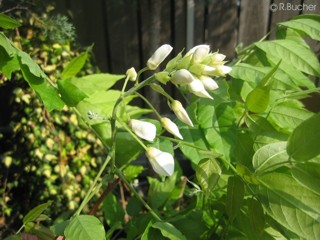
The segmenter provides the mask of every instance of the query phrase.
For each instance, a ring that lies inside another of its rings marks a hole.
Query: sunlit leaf
[[[152,225],[152,228],[155,228],[160,230],[162,235],[172,240],[186,240],[186,237],[175,227],[171,224],[167,222],[157,222]]]
[[[24,216],[23,221],[24,225],[25,225],[30,222],[34,221],[49,207],[52,203],[52,201],[48,201],[50,202],[44,203],[42,204],[37,206],[28,212],[26,216]]]
[[[71,240],[105,240],[105,231],[103,226],[99,219],[93,216],[87,215],[81,215],[77,216],[72,219],[67,227],[64,232],[65,234],[66,239]]]
[[[2,13],[0,13],[0,27],[1,27],[5,29],[12,29],[20,26],[21,24],[21,23],[14,19]]]
[[[78,56],[72,59],[64,69],[62,73],[61,74],[61,79],[66,79],[74,77],[83,67],[88,57],[88,53],[87,52],[83,52]]]

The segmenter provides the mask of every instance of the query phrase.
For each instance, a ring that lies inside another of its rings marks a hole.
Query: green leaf
[[[297,161],[306,161],[311,159],[315,157],[320,154],[319,142],[320,136],[320,113],[317,113],[300,124],[293,132],[289,138],[287,147],[287,151],[290,157],[294,158]]]
[[[297,16],[289,21],[278,23],[278,25],[285,26],[296,30],[305,34],[309,36],[313,39],[320,41],[320,19],[319,15],[313,14],[305,14]]]
[[[207,155],[204,151],[200,150],[203,149],[207,150],[207,146],[204,138],[204,134],[201,130],[201,129],[196,126],[192,128],[179,121],[177,122],[180,132],[184,138],[184,142],[189,143],[195,146],[196,147],[192,147],[188,145],[180,144],[179,148],[188,159],[194,164],[198,164],[200,160],[208,156]]]
[[[320,196],[315,194],[311,191],[298,183],[290,175],[274,172],[272,173],[266,174],[259,177],[259,183],[260,181],[258,197],[268,214],[276,221],[284,227],[304,239],[317,239],[320,234],[320,222],[319,218],[320,210]]]
[[[125,175],[127,180],[130,181],[138,177],[138,176],[144,169],[144,167],[139,165],[131,165],[127,166],[123,171],[124,176]]]
[[[292,175],[296,181],[307,188],[315,193],[315,194],[320,195],[320,186],[319,182],[320,176],[320,163],[318,162],[312,162],[308,161],[310,162],[295,164],[293,168],[292,169]]]
[[[34,75],[30,72],[30,68],[22,64],[21,68],[24,78],[29,84],[32,89],[39,95],[45,106],[49,112],[55,109],[60,110],[64,107],[64,103],[59,96],[57,91],[56,90],[49,82],[42,78]]]
[[[64,79],[66,80],[61,80],[57,81],[58,88],[62,98],[65,103],[69,106],[73,107],[77,105],[80,101],[87,97],[87,95],[70,81],[70,79]]]
[[[103,209],[104,218],[107,224],[111,227],[117,223],[118,222],[123,222],[125,213],[118,199],[111,193],[110,192],[104,200],[103,203],[102,211]]]
[[[272,171],[282,166],[286,163],[288,163],[289,157],[286,151],[287,142],[278,142],[274,143],[271,143],[262,147],[256,151],[253,157],[253,167],[255,168],[255,172],[258,173],[263,173],[267,172]]]
[[[12,235],[7,237],[3,240],[23,240],[21,236],[19,235]]]
[[[30,222],[34,221],[49,207],[52,203],[52,201],[48,201],[50,202],[44,203],[42,204],[37,206],[28,212],[26,216],[24,216],[23,220],[23,224],[25,225]]]
[[[203,210],[198,209],[196,208],[192,208],[188,212],[179,215],[179,218],[174,221],[172,221],[172,224],[182,232],[189,239],[208,239],[204,237],[209,228],[203,218]]]
[[[265,88],[258,87],[254,89],[253,89],[248,95],[246,99],[246,105],[249,111],[256,113],[261,113],[265,111],[269,105],[269,98],[270,100],[269,90]]]
[[[84,77],[78,78],[72,78],[70,81],[82,91],[87,95],[89,96],[93,94],[98,91],[104,90],[108,90],[110,88],[118,81],[124,78],[126,76],[124,75],[120,75],[104,73],[99,73],[101,74],[94,74],[88,75]]]
[[[42,83],[40,82],[44,80],[42,79],[46,79],[47,77],[43,71],[41,69],[27,53],[20,51],[18,54],[21,66],[21,69],[24,65],[24,67],[28,68],[29,72],[33,75],[39,78],[40,80],[33,83],[37,84]]]
[[[66,239],[71,240],[105,240],[105,231],[103,226],[99,220],[99,219],[93,216],[85,215],[80,215],[73,218],[65,230],[65,235]]]
[[[14,71],[20,70],[20,64],[17,55],[14,55],[10,57],[5,50],[1,47],[0,48],[0,71],[9,79],[11,79],[11,76]]]
[[[26,225],[25,229],[26,231],[27,232],[38,237],[39,239],[44,240],[50,240],[54,239],[55,235],[50,229],[46,227],[32,222],[28,222]]]
[[[72,59],[64,69],[62,73],[61,72],[61,77],[62,79],[66,79],[71,78],[76,76],[76,74],[80,72],[80,71],[83,67],[88,57],[88,53],[87,52],[83,52],[78,56]]]
[[[229,218],[230,222],[233,222],[239,212],[243,202],[245,190],[243,181],[238,177],[234,177],[232,176],[228,178],[227,188],[226,207],[226,212]]]
[[[17,54],[19,51],[18,49],[14,47],[13,43],[3,34],[5,33],[0,32],[0,45],[8,55],[10,57],[11,57]]]
[[[0,13],[0,27],[6,29],[12,29],[20,26],[21,24],[21,23],[14,19],[2,13]]]
[[[254,44],[259,48],[265,52],[268,58],[270,57],[273,62],[278,62],[281,60],[301,71],[311,75],[320,76],[320,64],[317,58],[313,52],[309,49],[302,46],[294,41],[290,40],[275,40],[271,41],[265,41]]]
[[[148,193],[149,201],[151,207],[157,209],[163,206],[167,201],[170,197],[175,187],[176,177],[176,173],[173,174],[173,175],[167,178],[164,182],[160,182],[159,180],[149,177],[148,176],[148,181],[150,185]]]
[[[186,237],[175,227],[171,224],[167,222],[157,222],[152,225],[152,228],[155,228],[160,230],[163,236],[168,238],[171,240],[186,240]]]
[[[225,160],[230,161],[233,152],[233,148],[235,143],[237,139],[237,128],[235,124],[236,117],[235,116],[234,107],[231,103],[227,102],[221,103],[216,106],[212,105],[208,101],[204,100],[200,100],[198,104],[198,121],[200,124],[201,129],[203,129],[207,143],[218,153],[222,155]]]
[[[221,173],[221,169],[219,165],[215,159],[202,159],[198,164],[196,168],[196,177],[203,191],[207,193],[207,194],[211,192],[216,185],[220,177]]]
[[[253,198],[249,198],[248,200],[247,198],[248,211],[249,221],[251,226],[251,230],[256,237],[256,239],[262,239],[260,238],[264,230],[265,222],[264,212],[262,206],[260,202]]]
[[[304,47],[309,48],[309,46],[306,42],[302,37],[300,33],[293,29],[289,28],[280,28],[276,29],[276,38],[279,39],[285,39],[294,41],[301,45],[306,46]]]
[[[280,64],[280,62],[270,70],[261,80],[258,84],[257,87],[252,90],[248,95],[246,99],[246,107],[252,112],[257,113],[261,113],[265,111],[269,105],[270,93],[271,88],[274,81],[273,75],[274,75]]]
[[[278,104],[273,107],[270,112],[269,115],[270,120],[277,126],[281,128],[290,132],[305,120],[313,115],[311,112],[298,105],[297,105],[295,101],[286,101]]]

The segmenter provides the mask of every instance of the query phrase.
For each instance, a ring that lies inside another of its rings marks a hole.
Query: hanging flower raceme
[[[162,120],[161,121],[162,125],[167,131],[180,139],[184,139],[183,138],[176,124],[169,119],[169,118],[164,117],[160,119]]]
[[[174,159],[172,155],[170,153],[164,152],[158,149],[153,147],[149,147],[146,151],[146,155],[154,171],[158,174],[162,176],[170,176],[173,174],[174,170]]]
[[[147,62],[147,66],[150,70],[154,70],[163,62],[165,58],[169,55],[173,48],[169,45],[168,44],[164,44],[155,51],[153,55],[149,58]]]
[[[171,108],[175,114],[178,119],[184,123],[192,127],[193,127],[193,124],[187,112],[183,107],[180,101],[176,100],[173,100],[170,105]]]
[[[139,137],[143,139],[151,142],[155,139],[156,135],[156,126],[153,124],[149,122],[144,121],[140,120],[132,119],[129,122],[129,126],[135,134]]]

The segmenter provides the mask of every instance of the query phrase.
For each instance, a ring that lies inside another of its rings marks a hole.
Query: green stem
[[[160,121],[162,117],[161,116],[159,113],[153,106],[148,99],[147,100],[144,96],[137,92],[136,94],[149,106],[159,119]]]
[[[121,125],[138,143],[146,150],[147,150],[147,146],[137,137],[127,125],[127,124],[124,123],[120,120],[122,119],[117,118],[118,121]]]
[[[163,220],[159,217],[159,216],[144,200],[141,196],[135,189],[127,180],[121,171],[117,168],[115,168],[115,173],[130,189],[138,199],[144,206],[153,216],[156,220],[161,221]]]
[[[81,215],[80,214],[81,212],[84,207],[90,200],[93,195],[93,191],[97,183],[103,172],[108,164],[110,160],[111,159],[109,155],[108,155],[102,166],[99,171],[90,187],[90,188],[87,193],[81,204],[74,215],[75,216]]]

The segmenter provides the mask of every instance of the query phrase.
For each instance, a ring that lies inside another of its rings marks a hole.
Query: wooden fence
[[[94,51],[97,63],[102,71],[113,73],[125,73],[126,69],[133,66],[137,69],[144,67],[147,60],[154,50],[163,43],[168,43],[174,47],[173,57],[184,48],[188,49],[195,45],[205,43],[210,45],[213,50],[218,50],[227,55],[227,59],[231,60],[235,55],[235,47],[241,44],[245,46],[262,38],[274,27],[275,23],[287,20],[299,14],[306,13],[320,14],[320,0],[314,0],[191,0],[86,0],[57,0],[57,9],[72,16],[77,32],[80,43],[88,46],[94,43]],[[167,105],[158,101],[157,96],[150,96],[155,98],[152,102],[158,107]],[[320,45],[312,41],[312,48],[319,53]],[[167,89],[174,97],[175,89]],[[275,33],[271,32],[268,38],[273,38]]]
[[[115,73],[122,73],[132,65],[138,69],[144,66],[150,54],[158,46],[152,46],[151,34],[158,35],[153,30],[158,28],[159,44],[168,43],[175,47],[173,55],[185,48],[189,48],[194,45],[205,43],[209,44],[213,50],[218,49],[230,59],[234,56],[234,48],[241,43],[245,46],[261,38],[274,27],[275,22],[285,21],[296,15],[303,13],[320,14],[320,0],[277,0],[273,1],[269,0],[90,0],[57,0],[57,10],[71,14],[76,27],[79,40],[83,45],[95,44],[94,51],[98,64],[102,70]],[[287,7],[287,4],[298,9],[281,9],[270,11],[272,7]],[[156,13],[161,12],[157,22],[151,21]],[[307,10],[308,5],[315,5],[315,9]],[[315,50],[319,51],[319,46],[315,46]]]

